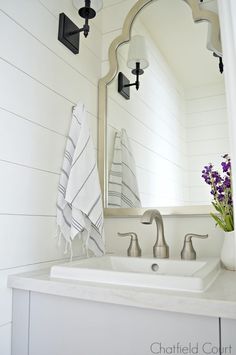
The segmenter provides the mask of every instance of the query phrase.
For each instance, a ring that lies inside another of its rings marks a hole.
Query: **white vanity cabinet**
[[[208,317],[161,311],[98,302],[94,302],[71,298],[21,290],[13,290],[13,320],[12,355],[135,355],[166,354],[192,354],[205,355],[203,345],[207,343],[219,347],[219,318]],[[231,327],[230,323],[225,322],[226,327]],[[225,338],[225,343],[230,339]],[[182,350],[177,351],[177,346]]]
[[[222,355],[225,354],[230,354],[235,355],[236,353],[236,320],[226,319],[221,319],[221,339],[222,351]],[[229,348],[230,346],[230,350]]]

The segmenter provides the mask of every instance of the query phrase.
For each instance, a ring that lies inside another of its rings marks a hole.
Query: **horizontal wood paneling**
[[[96,85],[92,83],[73,68],[65,64],[63,60],[57,56],[49,49],[41,44],[38,40],[33,37],[5,15],[0,12],[0,20],[5,29],[8,33],[8,41],[6,41],[0,37],[4,44],[0,48],[0,57],[17,68],[31,76],[35,80],[43,84],[60,95],[66,98],[70,103],[76,103],[79,97],[90,109],[90,112],[96,115],[97,111],[97,93]],[[27,50],[22,50],[27,42]],[[9,45],[9,43],[14,43],[14,46]],[[48,71],[44,69],[48,67]]]
[[[165,174],[153,174],[142,169],[137,168],[138,184],[140,187],[140,194],[145,196],[144,202],[142,199],[142,206],[146,207],[157,206],[166,206],[177,205],[184,200],[184,187],[181,174],[179,177],[175,176],[175,182],[171,177],[171,175]],[[177,179],[180,181],[176,181]]]
[[[5,160],[10,161],[44,170],[50,171],[55,173],[59,173],[61,166],[66,138],[63,136],[41,127],[10,113],[0,109],[0,160]]]
[[[0,230],[0,354],[10,355],[11,307],[11,290],[7,288],[7,275],[48,266],[50,261],[68,260],[69,255],[64,255],[64,241],[58,247],[56,236],[56,210],[57,188],[66,140],[70,125],[72,106],[80,100],[85,103],[89,125],[92,133],[96,154],[97,144],[97,84],[101,71],[102,38],[101,13],[91,24],[91,32],[87,40],[81,38],[81,51],[78,57],[73,54],[57,40],[58,24],[58,14],[64,12],[80,25],[81,21],[71,2],[66,0],[22,0],[20,5],[18,0],[0,1],[0,20],[3,31],[0,31],[1,46],[0,51],[0,172],[1,177]],[[75,255],[82,255],[81,242],[75,239],[73,251]]]
[[[0,109],[0,160],[5,160],[10,161],[55,173],[59,173],[61,168],[65,145],[66,141],[66,137],[62,135],[46,129],[27,120],[19,117],[13,114]],[[97,121],[93,116],[88,114],[88,120],[90,125],[95,147],[97,146]],[[32,150],[32,145],[35,148]]]
[[[202,98],[210,97],[214,96],[223,95],[225,94],[225,89],[224,80],[221,80],[223,81],[217,83],[203,86],[200,87],[196,86],[188,89],[185,94],[186,98],[186,100],[194,100]]]
[[[187,105],[187,112],[191,114],[191,113],[195,113],[198,112],[198,113],[210,111],[215,111],[221,109],[225,109],[226,107],[226,99],[224,94],[219,94],[221,95],[217,95],[211,96],[198,98],[190,100],[188,100]]]
[[[209,204],[211,201],[211,197],[209,187],[204,182],[201,176],[201,172],[204,166],[210,162],[212,162],[218,170],[220,167],[220,163],[224,154],[229,152],[229,131],[227,119],[227,115],[224,89],[224,85],[218,84],[220,85],[212,85],[200,88],[194,88],[187,93],[187,141],[188,151],[189,173],[189,179],[190,201],[194,204]]]
[[[0,229],[5,232],[0,234],[0,245],[2,245],[0,252],[0,270],[3,269],[15,268],[24,265],[28,265],[41,262],[46,262],[64,257],[64,244],[62,240],[61,246],[58,246],[58,241],[56,229],[56,217],[24,216],[0,215]]]
[[[177,142],[172,143],[168,138],[166,138],[159,134],[158,129],[153,128],[153,129],[149,126],[143,124],[132,115],[132,116],[124,109],[117,105],[113,105],[113,101],[110,101],[108,106],[109,108],[109,126],[118,129],[125,128],[127,132],[129,137],[138,142],[149,149],[163,156],[167,159],[174,161],[180,165],[182,156],[181,146],[177,148]],[[120,118],[117,121],[117,115]]]
[[[176,161],[167,159],[161,152],[157,151],[157,152],[150,149],[146,146],[137,141],[131,138],[130,140],[134,151],[135,151],[135,158],[136,166],[148,171],[155,173],[161,173],[165,172],[168,177],[169,174],[174,181],[178,174],[182,174],[183,171],[187,173],[187,167],[179,165]],[[114,141],[114,137],[116,130],[112,127],[108,126],[108,160],[109,164],[111,163],[113,150]]]
[[[194,141],[207,140],[228,139],[229,132],[228,131],[228,126],[227,122],[225,122],[220,124],[206,125],[205,124],[204,129],[201,127],[192,127],[188,129],[188,141],[189,143]]]
[[[228,140],[228,138],[225,138],[221,139],[215,139],[211,141],[209,140],[194,141],[189,144],[189,150],[188,148],[189,155],[193,156],[198,155],[203,155],[207,157],[211,154],[213,154],[221,156],[225,154],[229,151]]]
[[[0,213],[16,214],[43,215],[55,215],[56,210],[57,187],[59,179],[58,175],[36,170],[31,168],[27,168],[14,164],[0,162],[0,173],[1,177],[0,194],[1,196]]]
[[[187,128],[204,127],[212,126],[213,127],[215,125],[224,124],[228,125],[227,114],[227,113],[225,109],[221,109],[213,112],[211,111],[205,112],[201,112],[201,114],[197,113],[192,114],[188,114],[187,127]]]
[[[68,131],[70,122],[72,103],[68,101],[63,97],[46,87],[42,84],[34,80],[23,72],[10,64],[0,60],[0,73],[1,77],[0,96],[0,107],[5,110],[12,112],[20,117],[31,121],[63,135]]]

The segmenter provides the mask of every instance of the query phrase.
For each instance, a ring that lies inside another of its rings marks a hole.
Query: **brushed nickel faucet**
[[[127,255],[130,257],[140,257],[141,255],[141,249],[139,245],[138,238],[137,234],[133,232],[123,233],[119,233],[119,232],[117,233],[119,237],[124,237],[128,236],[131,237],[130,242],[130,244],[127,251]]]
[[[183,248],[181,252],[181,259],[188,260],[195,260],[196,258],[196,252],[193,247],[192,241],[192,237],[198,238],[205,239],[208,237],[208,234],[204,235],[201,235],[193,233],[189,233],[185,235]]]
[[[141,223],[146,224],[152,224],[154,218],[156,223],[157,229],[157,237],[155,245],[153,247],[153,256],[156,258],[168,258],[169,256],[169,248],[165,240],[164,233],[163,219],[159,211],[154,209],[154,210],[146,210],[141,218]]]

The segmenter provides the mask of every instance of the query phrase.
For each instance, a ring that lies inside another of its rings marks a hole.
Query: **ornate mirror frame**
[[[159,0],[139,0],[131,9],[125,19],[123,26],[121,35],[113,40],[109,48],[109,53],[108,57],[109,61],[109,71],[104,77],[99,80],[98,89],[98,165],[101,188],[103,196],[104,211],[105,217],[134,217],[141,216],[147,208],[106,208],[108,199],[108,181],[107,158],[107,86],[115,77],[118,71],[118,67],[117,50],[120,45],[129,41],[131,37],[132,24],[140,11],[147,6]],[[214,12],[201,9],[199,6],[198,0],[181,0],[188,4],[192,11],[192,16],[195,23],[205,21],[209,22],[207,48],[212,51],[221,56],[222,52],[220,38],[220,29],[219,18]],[[205,206],[188,206],[166,207],[157,207],[163,215],[208,215],[211,210],[211,206],[203,205]]]

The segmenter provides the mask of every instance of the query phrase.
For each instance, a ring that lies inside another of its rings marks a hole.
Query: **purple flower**
[[[221,203],[223,201],[225,196],[223,194],[219,194],[218,197],[218,199]]]
[[[231,186],[231,182],[228,176],[226,176],[223,182],[223,186],[226,188],[230,188]]]
[[[229,172],[227,171],[231,168],[231,164],[230,161],[228,162],[222,162],[221,165],[224,173],[225,172]]]
[[[228,154],[223,156],[224,160],[221,164],[222,169],[222,173],[214,169],[214,167],[212,163],[207,164],[202,171],[202,177],[205,181],[211,188],[210,192],[213,198],[212,203],[216,209],[219,215],[212,214],[218,225],[225,231],[230,231],[234,230],[233,209],[231,174],[231,162],[230,158]]]
[[[227,172],[226,173],[230,171],[231,169],[231,160],[229,156],[228,155],[228,154],[224,155],[223,157],[226,161],[221,163],[222,168],[223,172]]]
[[[216,184],[219,184],[222,180],[222,179],[220,175],[217,171],[212,171],[212,174],[211,175],[214,180],[215,185]]]
[[[222,185],[218,186],[217,189],[218,193],[220,193],[220,194],[224,192],[224,186]]]

